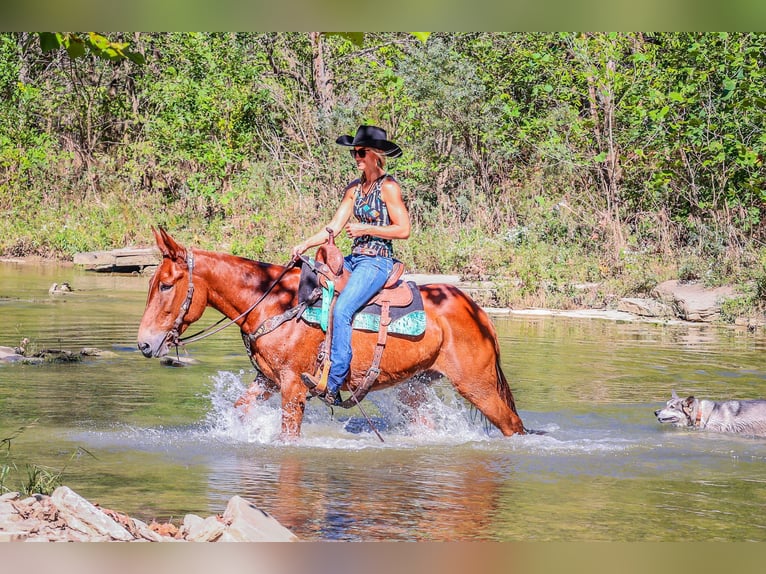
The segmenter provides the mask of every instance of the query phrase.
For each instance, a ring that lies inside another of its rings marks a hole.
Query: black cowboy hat
[[[402,156],[402,151],[399,146],[392,142],[387,140],[387,134],[385,130],[379,127],[368,125],[361,125],[357,130],[356,134],[353,138],[349,135],[344,135],[337,138],[336,143],[340,145],[353,147],[357,146],[362,147],[367,147],[383,151],[386,156],[394,158]]]

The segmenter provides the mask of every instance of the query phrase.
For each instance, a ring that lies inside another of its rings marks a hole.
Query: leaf
[[[128,51],[124,51],[123,54],[128,59],[137,64],[142,65],[146,63],[146,59],[142,54],[138,52]]]
[[[57,49],[61,47],[61,42],[59,37],[57,34],[48,32],[40,32],[39,35],[40,47],[43,52],[51,51]]]
[[[354,44],[359,47],[363,46],[364,40],[364,32],[325,32],[326,35],[331,36],[338,36],[346,39],[350,41]]]
[[[89,32],[89,37],[91,44],[101,50],[106,50],[111,44],[109,40],[105,37],[99,34],[93,32]]]
[[[431,32],[409,32],[424,44],[426,43],[431,34]]]
[[[670,92],[668,95],[669,99],[680,103],[681,103],[685,101],[684,95],[679,92]]]
[[[598,163],[603,162],[605,161],[607,157],[607,153],[606,151],[602,151],[602,152],[595,156],[594,158],[594,162]]]
[[[72,59],[75,59],[84,56],[85,52],[85,47],[83,42],[78,38],[71,38],[66,47],[67,52]]]

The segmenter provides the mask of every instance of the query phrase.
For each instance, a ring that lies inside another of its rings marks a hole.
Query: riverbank
[[[60,486],[50,496],[38,494],[23,498],[17,491],[0,495],[0,542],[181,542],[291,542],[299,539],[267,513],[241,497],[235,496],[231,498],[223,514],[203,518],[194,514],[187,514],[179,525],[153,522],[149,524],[116,511],[102,508],[88,501],[65,486]]]
[[[708,287],[701,281],[669,279],[654,286],[641,296],[622,297],[612,292],[606,284],[597,282],[571,285],[566,289],[574,293],[562,308],[543,305],[529,307],[524,297],[515,296],[503,281],[465,279],[462,275],[451,273],[406,273],[402,278],[419,284],[444,283],[456,286],[468,294],[481,306],[492,313],[543,314],[584,318],[598,318],[625,321],[712,323],[724,323],[755,330],[766,327],[766,315],[757,303],[757,297],[743,292],[741,287],[731,285]],[[0,257],[0,263],[23,265],[57,265],[67,268],[75,267],[98,273],[116,272],[113,260],[104,266],[90,266],[88,258],[80,258],[80,263],[32,255],[20,257]],[[154,267],[141,260],[140,269],[128,272],[147,274],[153,272]],[[107,253],[134,252],[132,248]]]

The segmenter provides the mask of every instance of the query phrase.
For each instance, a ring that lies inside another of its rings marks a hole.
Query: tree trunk
[[[310,32],[309,35],[312,47],[312,72],[317,102],[320,109],[323,114],[328,114],[333,107],[335,102],[332,86],[333,82],[332,75],[325,63],[322,33],[318,32]]]

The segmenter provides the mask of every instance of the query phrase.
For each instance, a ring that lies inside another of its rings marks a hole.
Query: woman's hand
[[[292,248],[292,256],[293,260],[295,260],[299,258],[301,254],[307,250],[307,248],[303,242],[296,245]]]
[[[355,222],[348,222],[344,228],[348,236],[352,238],[360,237],[369,233],[369,226],[366,224]]]

